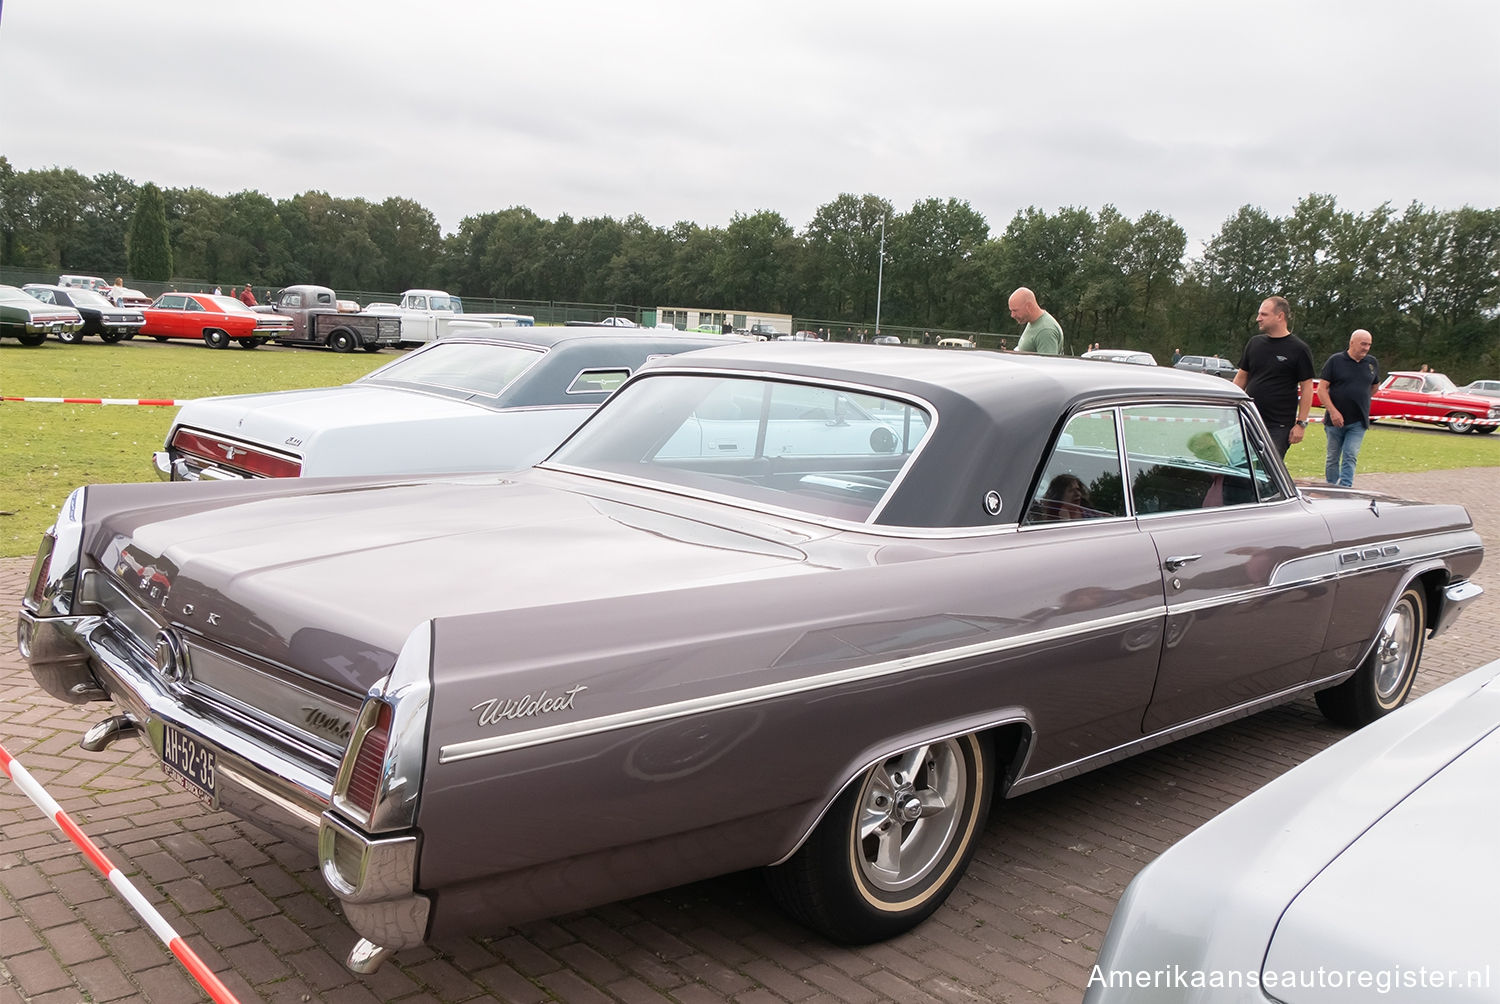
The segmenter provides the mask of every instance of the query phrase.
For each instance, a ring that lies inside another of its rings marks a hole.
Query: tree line
[[[805,327],[871,328],[878,304],[883,327],[978,334],[983,345],[1017,333],[1005,303],[1013,288],[1028,285],[1065,328],[1070,353],[1093,343],[1169,355],[1173,349],[1237,358],[1261,298],[1280,293],[1294,304],[1293,328],[1320,356],[1342,349],[1354,327],[1369,328],[1386,368],[1427,363],[1464,379],[1500,372],[1500,209],[1405,207],[1347,211],[1331,195],[1309,194],[1281,218],[1248,204],[1229,216],[1196,256],[1187,257],[1187,234],[1171,217],[1151,210],[1131,220],[1113,207],[1018,210],[999,234],[965,200],[927,198],[902,211],[878,195],[842,194],[822,205],[800,231],[772,209],[736,214],[724,228],[685,221],[658,227],[641,216],[546,219],[521,206],[472,215],[446,236],[428,208],[396,196],[377,202],[310,191],[280,201],[252,190],[222,196],[200,188],[162,189],[109,172],[90,177],[68,167],[18,171],[0,156],[0,266],[153,278],[267,286],[313,281],[345,291],[392,291],[434,285],[467,297],[520,305],[553,302],[697,307],[791,314]]]

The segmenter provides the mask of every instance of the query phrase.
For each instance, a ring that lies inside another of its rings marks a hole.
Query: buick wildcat
[[[20,612],[18,643],[39,684],[58,700],[116,704],[81,740],[91,750],[130,735],[149,744],[168,775],[205,801],[316,851],[322,876],[360,937],[346,964],[368,973],[393,950],[582,908],[731,871],[765,866],[773,894],[799,920],[839,942],[867,942],[901,933],[934,912],[961,879],[992,804],[1230,719],[1312,694],[1330,719],[1359,727],[1406,701],[1426,638],[1445,629],[1474,596],[1483,547],[1464,509],[1346,489],[1294,486],[1247,398],[1229,382],[1173,370],[995,353],[892,352],[883,346],[745,343],[665,359],[639,371],[547,459],[522,473],[87,486],[69,496],[42,543]]]

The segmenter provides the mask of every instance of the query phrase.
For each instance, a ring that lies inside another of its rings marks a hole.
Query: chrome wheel
[[[972,734],[911,748],[883,759],[846,787],[803,846],[784,864],[767,870],[772,895],[799,921],[841,943],[862,944],[891,937],[915,926],[939,908],[961,878],[982,834],[992,795],[993,751],[988,738]]]
[[[1393,707],[1400,703],[1409,689],[1416,656],[1420,651],[1418,612],[1408,596],[1404,595],[1384,622],[1371,655],[1375,696],[1382,707]]]
[[[1410,695],[1422,652],[1426,627],[1425,594],[1419,582],[1406,587],[1382,622],[1369,653],[1354,675],[1334,687],[1318,692],[1315,696],[1320,709],[1329,720],[1349,728],[1359,728],[1400,707]]]
[[[1454,433],[1468,433],[1473,427],[1474,421],[1472,416],[1464,413],[1452,412],[1445,417],[1447,428]]]
[[[967,787],[967,770],[954,740],[931,746],[922,746],[887,760],[868,773],[859,797],[860,809],[852,850],[858,868],[869,884],[888,892],[900,892],[919,882],[942,860],[959,825],[964,792]]]

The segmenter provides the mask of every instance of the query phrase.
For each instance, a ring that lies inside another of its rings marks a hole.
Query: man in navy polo
[[[1327,441],[1325,479],[1331,484],[1352,487],[1358,453],[1370,421],[1370,403],[1373,390],[1380,380],[1378,360],[1371,354],[1372,336],[1367,330],[1359,329],[1352,333],[1347,350],[1330,356],[1321,369],[1321,399],[1325,409],[1325,430]]]

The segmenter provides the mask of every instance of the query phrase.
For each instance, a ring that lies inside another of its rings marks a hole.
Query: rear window
[[[543,356],[542,350],[515,345],[475,342],[443,341],[434,343],[368,375],[358,382],[390,383],[452,391],[478,396],[495,397]]]
[[[664,374],[649,376],[621,389],[595,417],[549,459],[548,464],[600,475],[650,483],[753,504],[854,521],[873,520],[932,426],[930,411],[918,403],[843,388],[750,377]]]

